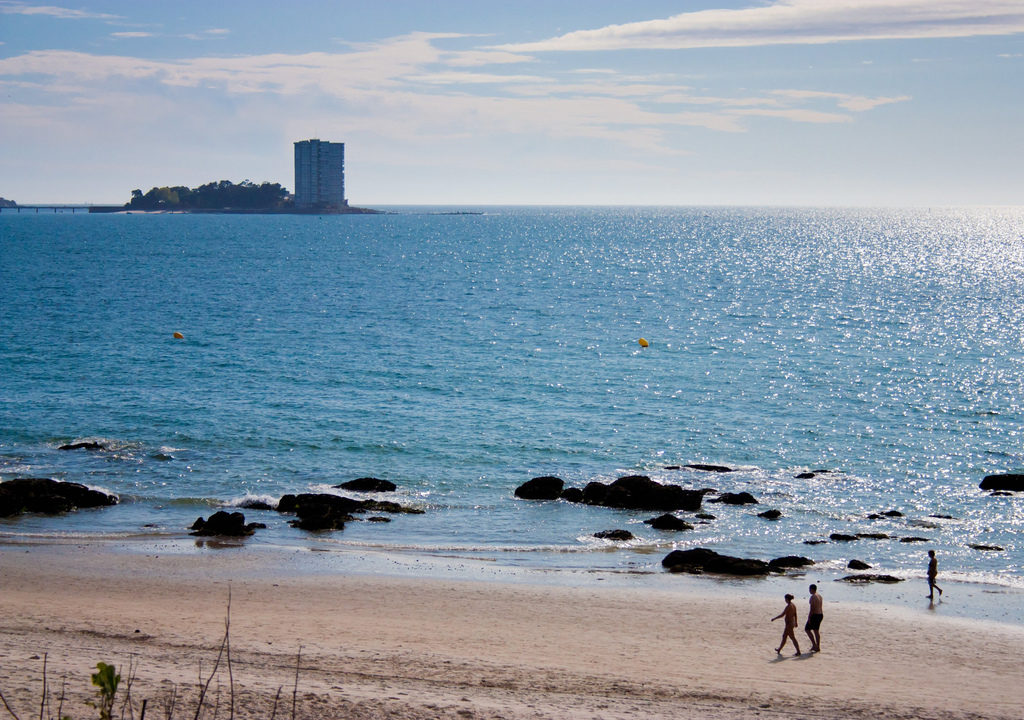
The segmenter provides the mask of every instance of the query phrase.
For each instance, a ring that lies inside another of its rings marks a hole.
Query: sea
[[[702,582],[665,573],[660,560],[672,550],[700,547],[759,560],[798,554],[816,562],[793,581],[841,579],[854,557],[904,581],[898,593],[922,601],[928,548],[940,557],[940,583],[1024,605],[1024,495],[994,496],[978,487],[985,475],[1024,471],[1024,208],[390,207],[380,215],[261,215],[0,213],[0,480],[39,476],[77,482],[119,496],[118,506],[57,516],[25,515],[0,519],[0,544],[110,541],[126,548],[188,553],[258,552],[261,547],[315,552],[323,572],[360,557],[379,570],[544,578],[568,584],[606,578],[622,585]],[[633,474],[687,487],[751,493],[759,504],[735,506],[704,501],[705,519],[679,512],[695,529],[668,533],[643,523],[658,513],[515,498],[516,487],[542,474],[557,476],[573,487]],[[395,501],[425,511],[315,534],[289,526],[289,516],[245,506],[307,491]],[[192,522],[225,508],[267,525],[245,540],[218,543],[188,535]],[[333,486],[368,475],[395,482],[397,491],[363,496]],[[594,532],[628,529],[631,541],[599,539]],[[58,449],[82,440],[102,443],[101,451]],[[887,535],[841,543],[833,534]],[[685,467],[691,464],[725,465],[727,474]],[[782,512],[776,521],[758,516],[769,508]]]

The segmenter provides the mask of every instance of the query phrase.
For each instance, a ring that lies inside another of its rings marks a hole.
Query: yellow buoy
[[[172,336],[176,339],[184,339],[184,335],[180,332],[174,332]]]
[[[649,342],[644,338],[643,337],[639,338],[638,342],[640,346],[645,348],[649,346]]]

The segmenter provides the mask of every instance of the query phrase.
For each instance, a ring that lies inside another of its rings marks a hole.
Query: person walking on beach
[[[810,652],[820,652],[820,625],[823,618],[823,599],[821,595],[817,593],[817,585],[812,583],[809,587],[810,594],[809,603],[809,613],[807,621],[805,625],[805,630],[812,644]]]
[[[796,649],[794,656],[800,656],[801,652],[794,632],[798,622],[796,606],[792,603],[794,596],[788,593],[784,597],[786,605],[781,613],[771,619],[774,621],[780,618],[785,618],[785,626],[780,644],[776,650],[777,654],[781,654],[781,652],[786,643],[787,639],[791,639],[793,644]]]
[[[930,559],[929,561],[927,574],[929,587],[929,600],[934,600],[934,591],[937,589],[941,598],[943,591],[935,582],[937,575],[937,559],[934,550],[929,550],[928,555]]]

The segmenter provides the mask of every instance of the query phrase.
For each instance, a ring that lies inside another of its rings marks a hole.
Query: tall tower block
[[[344,144],[312,139],[294,142],[295,184],[295,207],[302,209],[341,207],[347,205],[344,190]]]

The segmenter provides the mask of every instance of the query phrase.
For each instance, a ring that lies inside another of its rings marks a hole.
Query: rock
[[[895,510],[890,510],[882,513],[881,514],[886,517],[894,518],[899,517],[904,517],[904,514],[902,512]]]
[[[976,544],[970,544],[969,547],[976,550],[981,551],[993,551],[1000,552],[1005,551],[1003,547],[994,545]]]
[[[100,451],[108,449],[104,444],[93,441],[84,441],[82,442],[72,443],[59,446],[59,450],[69,451],[82,449],[90,451]]]
[[[297,514],[297,520],[290,522],[294,527],[314,531],[343,529],[345,522],[353,519],[353,513],[376,512],[423,514],[423,510],[407,507],[390,501],[359,500],[331,494],[314,494],[284,495],[278,503],[277,512]]]
[[[564,489],[560,496],[560,498],[568,502],[578,503],[582,503],[584,498],[583,490],[573,487]]]
[[[392,482],[385,480],[369,477],[364,477],[351,480],[332,487],[349,490],[355,492],[394,492],[398,487]]]
[[[696,513],[695,517],[699,519],[706,520],[713,520],[718,519],[714,515],[704,512]]]
[[[758,504],[758,501],[749,492],[731,493],[728,492],[719,494],[719,497],[708,501],[713,502],[733,505],[754,504]]]
[[[928,517],[939,519],[952,520],[956,519],[953,516],[944,514],[934,514]]]
[[[669,465],[664,467],[665,470],[681,470],[683,466],[677,465]]]
[[[723,473],[733,472],[733,469],[728,467],[719,465],[695,463],[696,464],[688,464],[684,466],[687,468],[694,469],[708,472]]]
[[[849,569],[858,570],[866,570],[871,569],[872,566],[860,560],[856,559],[851,559],[847,566]]]
[[[782,515],[781,511],[776,509],[773,509],[758,513],[758,517],[764,518],[770,520],[775,520],[779,519]]]
[[[631,540],[635,537],[631,532],[621,529],[616,529],[612,530],[600,531],[593,534],[595,538],[617,541],[626,541]]]
[[[265,501],[252,499],[240,501],[238,506],[243,509],[260,510],[274,510],[275,508]]]
[[[0,518],[28,512],[47,514],[57,514],[84,508],[104,507],[117,504],[117,498],[73,482],[62,482],[47,478],[21,478],[0,483]]]
[[[814,564],[814,560],[801,556],[791,556],[779,557],[768,562],[769,569],[773,572],[782,572],[786,569],[806,567]]]
[[[561,497],[563,491],[564,483],[562,479],[551,476],[543,476],[534,478],[519,486],[515,491],[515,496],[522,499],[533,500],[555,500]]]
[[[255,529],[262,524],[254,523],[246,526],[244,515],[238,512],[217,511],[206,520],[201,517],[191,526],[191,535],[200,536],[235,536],[235,537],[252,535]]]
[[[803,541],[803,544],[812,545],[818,545],[827,544],[829,541],[818,539],[813,540],[807,540]]]
[[[985,476],[979,485],[980,489],[987,490],[1009,491],[1016,492],[1024,492],[1024,474],[1009,473]]]
[[[667,513],[657,517],[643,521],[655,529],[662,530],[677,531],[692,530],[694,526],[671,514]]]
[[[874,583],[885,583],[890,584],[902,582],[903,580],[890,575],[878,574],[862,574],[846,576],[837,580],[838,581],[861,584]]]
[[[911,537],[904,537],[899,539],[899,542],[904,543],[931,542],[928,538],[909,536]]]
[[[838,542],[849,542],[854,541],[858,539],[856,535],[851,535],[839,533],[834,533],[829,536],[830,540]]]
[[[994,491],[990,493],[990,497],[1007,497],[1013,495],[1013,493],[1008,491]]]
[[[817,475],[813,472],[803,472],[793,476],[797,479],[812,479]]]
[[[374,516],[367,518],[367,522],[383,523],[387,523],[391,522],[391,518],[380,516]]]
[[[686,490],[677,485],[663,485],[646,476],[624,476],[607,485],[595,481],[588,484],[583,490],[583,500],[585,504],[625,509],[670,511],[677,510],[699,511],[704,492],[699,490]]]
[[[873,539],[878,540],[885,539],[889,539],[892,537],[888,534],[884,533],[857,533],[855,537],[862,539]]]
[[[754,559],[745,559],[723,555],[709,549],[701,548],[686,550],[675,550],[668,554],[662,561],[662,566],[673,572],[698,572],[703,571],[720,574],[747,576],[765,575],[769,573],[769,565],[763,561]]]

